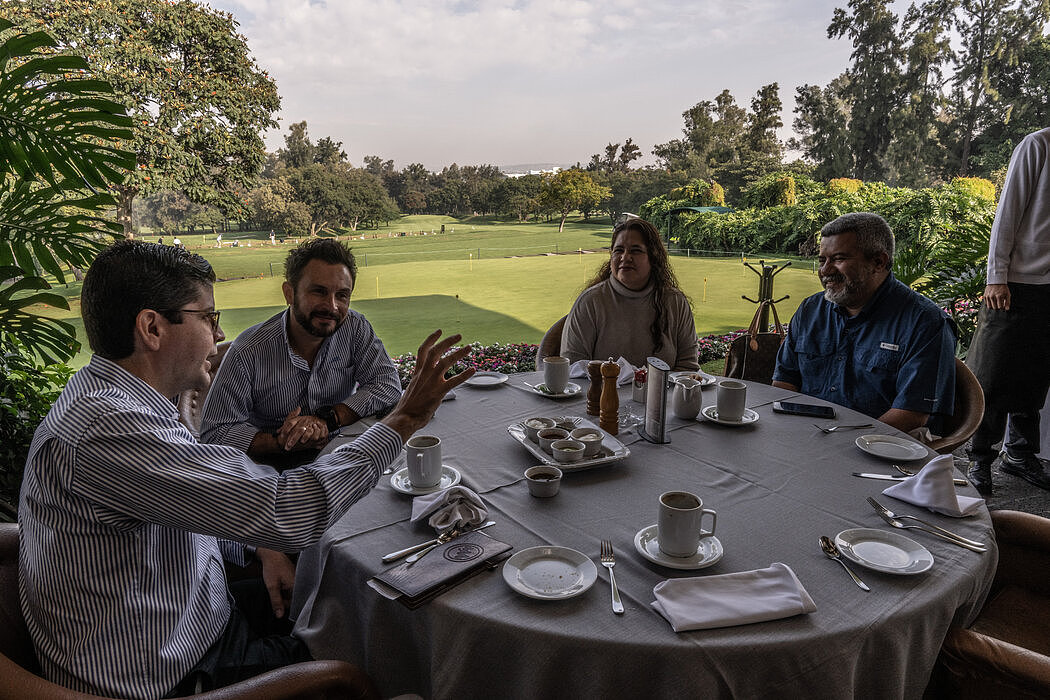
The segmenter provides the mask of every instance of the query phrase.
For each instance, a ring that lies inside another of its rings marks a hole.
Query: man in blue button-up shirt
[[[955,337],[947,315],[936,304],[895,279],[891,271],[895,241],[889,225],[874,213],[851,213],[838,218],[822,228],[819,255],[819,275],[825,290],[804,300],[791,320],[787,338],[779,350],[773,385],[811,395],[857,410],[906,432],[926,426],[932,414],[952,414],[954,402],[954,357]],[[933,433],[938,429],[935,421],[928,424]]]

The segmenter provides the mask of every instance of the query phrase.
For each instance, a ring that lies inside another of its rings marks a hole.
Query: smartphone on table
[[[784,401],[777,401],[772,404],[773,411],[775,412],[806,416],[817,418],[825,418],[830,419],[835,417],[835,413],[834,408],[830,406]]]

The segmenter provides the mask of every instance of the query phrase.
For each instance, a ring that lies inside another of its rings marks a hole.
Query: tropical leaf
[[[63,297],[46,291],[51,288],[42,273],[53,275],[60,283],[65,281],[64,267],[87,267],[100,249],[122,230],[108,215],[116,201],[109,188],[120,183],[135,164],[135,157],[121,146],[132,139],[131,121],[106,82],[83,77],[88,65],[81,56],[44,54],[57,44],[44,32],[18,33],[7,20],[0,20],[0,325],[4,330],[0,343],[4,348],[17,341],[49,363],[70,359],[79,349],[73,325],[32,312],[35,304],[69,308]]]

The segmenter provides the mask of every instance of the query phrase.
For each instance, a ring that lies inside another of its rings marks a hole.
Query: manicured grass
[[[607,249],[592,253],[530,255],[526,257],[497,257],[495,247],[502,242],[518,255],[528,248],[595,249],[608,244],[609,225],[573,224],[559,237],[556,224],[500,224],[469,231],[470,224],[455,223],[456,232],[439,236],[411,236],[354,242],[360,269],[351,307],[367,315],[392,355],[415,351],[420,341],[434,328],[461,334],[467,342],[539,342],[548,327],[568,311],[587,280],[608,255]],[[731,331],[748,325],[756,307],[740,295],[756,298],[759,278],[737,258],[711,259],[676,257],[672,260],[681,285],[693,302],[697,330],[701,335]],[[198,250],[213,263],[220,278],[235,277],[236,269],[273,261],[274,277],[267,272],[218,283],[215,288],[217,306],[222,312],[222,327],[228,338],[283,309],[281,265],[289,247],[270,248],[267,240],[264,246]],[[798,262],[775,277],[775,296],[791,295],[777,307],[786,322],[802,299],[821,288],[809,264]],[[56,313],[80,327],[78,285],[70,285],[72,311]],[[71,363],[79,367],[89,358],[86,349]],[[476,243],[474,255],[460,255],[469,243]],[[477,247],[483,248],[481,260],[476,259]]]

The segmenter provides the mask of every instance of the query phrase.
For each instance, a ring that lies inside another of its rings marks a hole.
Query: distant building
[[[564,169],[562,166],[554,165],[545,166],[537,164],[537,167],[519,166],[505,166],[500,168],[504,175],[510,178],[516,178],[528,175],[533,175],[554,174]]]

